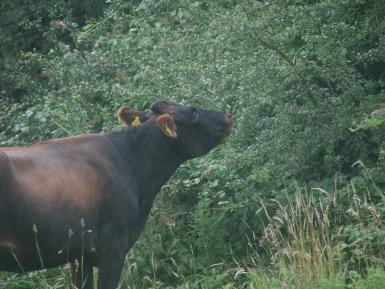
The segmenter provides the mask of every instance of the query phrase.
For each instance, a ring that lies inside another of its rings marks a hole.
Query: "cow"
[[[155,197],[165,183],[180,165],[187,160],[202,156],[223,142],[232,130],[233,124],[232,117],[225,112],[185,106],[162,100],[158,100],[151,105],[149,112],[137,112],[128,108],[123,108],[118,111],[118,116],[128,126],[111,132],[98,134],[87,134],[50,140],[26,147],[0,148],[0,271],[24,272],[70,264],[73,284],[78,288],[94,289],[93,267],[99,267],[97,289],[113,289],[117,287],[126,255],[137,239],[144,227]]]

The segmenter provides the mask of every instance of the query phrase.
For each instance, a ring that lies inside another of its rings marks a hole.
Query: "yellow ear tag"
[[[141,123],[139,116],[136,116],[133,121],[132,120],[131,126],[135,127],[140,125]]]
[[[166,125],[165,128],[166,132],[169,137],[176,138],[177,136],[176,132],[172,130]]]

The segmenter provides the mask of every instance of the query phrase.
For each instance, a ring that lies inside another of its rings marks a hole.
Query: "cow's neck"
[[[171,176],[176,169],[185,161],[173,151],[169,140],[156,125],[154,122],[148,122],[135,129],[129,130],[126,133],[127,144],[124,157],[134,178],[133,179],[140,194],[140,201],[151,205],[155,196],[159,191],[161,187]]]

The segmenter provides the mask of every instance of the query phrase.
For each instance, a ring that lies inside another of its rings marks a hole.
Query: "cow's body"
[[[138,237],[148,216],[154,197],[178,166],[187,159],[203,154],[220,142],[219,136],[215,137],[216,143],[207,144],[205,148],[194,147],[192,152],[182,152],[178,141],[182,142],[182,136],[170,134],[169,120],[178,127],[177,116],[168,111],[166,115],[158,112],[153,114],[150,120],[135,128],[125,128],[115,132],[97,135],[84,135],[54,140],[23,148],[0,148],[0,270],[22,272],[52,267],[70,262],[72,265],[74,282],[78,287],[93,288],[92,266],[99,266],[98,289],[109,289],[116,288],[126,253]],[[224,116],[225,122],[222,137],[228,134],[231,121]],[[170,109],[171,104],[161,102],[155,107],[159,110]],[[77,269],[76,260],[81,264]]]
[[[1,165],[0,182],[3,188],[0,192],[2,222],[0,226],[0,244],[6,242],[11,247],[3,246],[0,250],[0,270],[24,271],[55,266],[72,259],[66,254],[70,253],[81,257],[82,250],[81,233],[83,231],[83,240],[96,240],[95,236],[96,220],[100,205],[111,196],[114,170],[110,161],[111,157],[106,149],[101,135],[90,135],[47,142],[26,148],[16,149],[1,149]],[[87,242],[83,244],[83,253],[88,254],[93,245]],[[49,260],[43,257],[41,264],[36,245],[39,245],[42,254],[50,256]],[[9,253],[9,249],[13,249],[17,256],[18,262]],[[83,218],[85,225],[80,224]],[[85,233],[91,229],[93,233]],[[37,231],[32,229],[35,224]],[[8,220],[4,221],[5,216]]]

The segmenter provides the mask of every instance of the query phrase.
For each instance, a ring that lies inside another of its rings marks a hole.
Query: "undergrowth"
[[[242,259],[234,259],[231,265],[222,263],[214,264],[204,269],[195,258],[194,251],[185,251],[185,260],[178,259],[180,252],[173,251],[180,240],[174,239],[175,246],[163,248],[162,235],[147,232],[130,253],[123,271],[120,288],[243,288],[253,289],[276,288],[326,288],[382,288],[385,277],[384,263],[385,245],[385,200],[381,192],[372,193],[367,190],[357,190],[353,179],[348,185],[338,188],[337,182],[334,190],[329,192],[321,188],[311,188],[309,192],[297,185],[297,191],[292,195],[288,194],[280,200],[259,200],[268,221],[261,238],[254,237],[249,240],[250,253]],[[45,270],[24,275],[6,274],[0,278],[0,288],[58,288],[71,288],[68,267],[61,269]],[[162,209],[163,200],[158,197],[157,206],[149,222],[150,231],[156,228],[162,218],[171,235],[175,236],[173,231],[178,225],[173,220],[167,219],[169,211]],[[143,250],[149,250],[150,271],[141,271],[138,254],[142,255]],[[165,270],[171,270],[176,280],[175,285],[171,286],[158,277]],[[167,250],[167,263],[158,252],[162,250]],[[372,200],[377,197],[381,200],[375,205]],[[147,238],[151,238],[152,246],[149,245]],[[191,271],[185,271],[187,266]],[[189,263],[178,263],[182,261]]]

